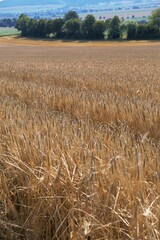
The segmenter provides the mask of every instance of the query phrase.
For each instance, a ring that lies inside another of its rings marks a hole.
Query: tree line
[[[160,39],[160,8],[153,11],[149,19],[149,22],[142,24],[135,22],[128,22],[122,21],[117,15],[111,19],[104,20],[98,20],[91,14],[87,15],[84,20],[80,19],[79,15],[74,11],[70,11],[65,14],[64,18],[57,18],[52,20],[42,19],[38,20],[31,18],[24,14],[21,14],[17,21],[16,28],[20,31],[22,36],[29,37],[52,37],[56,38],[77,39],[104,39],[104,38],[112,40],[113,39],[121,39],[125,38],[130,40],[143,39]]]
[[[5,19],[0,19],[0,27],[16,27],[17,19],[15,18],[12,19],[8,18],[3,18]]]

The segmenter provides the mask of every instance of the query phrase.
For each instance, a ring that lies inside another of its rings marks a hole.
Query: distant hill
[[[0,0],[0,7],[8,7],[17,6],[34,5],[46,5],[50,4],[57,5],[62,4],[66,6],[75,6],[92,5],[97,5],[105,3],[107,6],[107,4],[116,3],[122,3],[122,4],[127,2],[132,4],[137,2],[140,3],[145,1],[143,0],[137,0],[139,1],[133,0],[126,1],[122,0]],[[154,1],[149,1],[152,2],[157,2],[156,0]]]
[[[36,5],[51,4],[60,4],[58,3],[62,1],[54,0],[55,1],[51,0],[0,0],[0,7],[6,7],[19,6],[32,5]]]
[[[10,18],[16,17],[21,13],[25,13],[31,16],[35,16],[47,18],[48,17],[55,17],[63,15],[67,11],[74,9],[80,14],[93,13],[100,12],[121,11],[126,12],[124,11],[134,10],[129,15],[135,14],[136,10],[142,9],[143,12],[140,14],[138,14],[138,17],[149,16],[151,10],[148,9],[154,9],[160,6],[160,0],[0,0],[0,18]],[[95,17],[100,18],[100,14]],[[116,16],[120,13],[115,12]],[[120,15],[125,15],[124,13]],[[85,16],[80,16],[83,17]]]
[[[117,5],[122,7],[125,6],[131,6],[143,4],[144,6],[150,4],[156,4],[160,3],[159,0],[0,0],[0,7],[9,7],[22,6],[45,5],[60,5],[66,7],[82,7],[87,5],[88,6],[101,6],[105,5],[112,6],[110,5],[115,6]]]

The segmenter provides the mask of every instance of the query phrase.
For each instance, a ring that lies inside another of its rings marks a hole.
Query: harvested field
[[[123,240],[127,239],[138,240],[160,240],[160,118],[160,45],[156,42],[147,46],[87,47],[67,47],[23,46],[1,45],[0,50],[0,240],[17,240],[21,239],[32,240],[64,240],[68,239],[77,240]]]

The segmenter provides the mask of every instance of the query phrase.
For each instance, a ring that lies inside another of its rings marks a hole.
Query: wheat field
[[[160,240],[160,64],[160,46],[155,44],[150,46],[106,47],[83,47],[7,46],[0,46],[0,240],[124,240]]]

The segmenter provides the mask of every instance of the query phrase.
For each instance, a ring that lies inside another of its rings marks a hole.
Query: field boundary
[[[132,46],[152,46],[150,45],[160,46],[160,41],[150,41],[146,40],[130,41],[125,40],[125,41],[100,41],[86,41],[80,40],[82,41],[76,40],[71,41],[65,40],[55,40],[43,39],[39,39],[23,38],[15,36],[4,36],[0,37],[0,45],[2,44],[9,45],[13,45],[32,46],[54,46],[59,47],[57,46],[63,47],[67,46],[74,47],[102,47],[125,46],[127,47]]]

